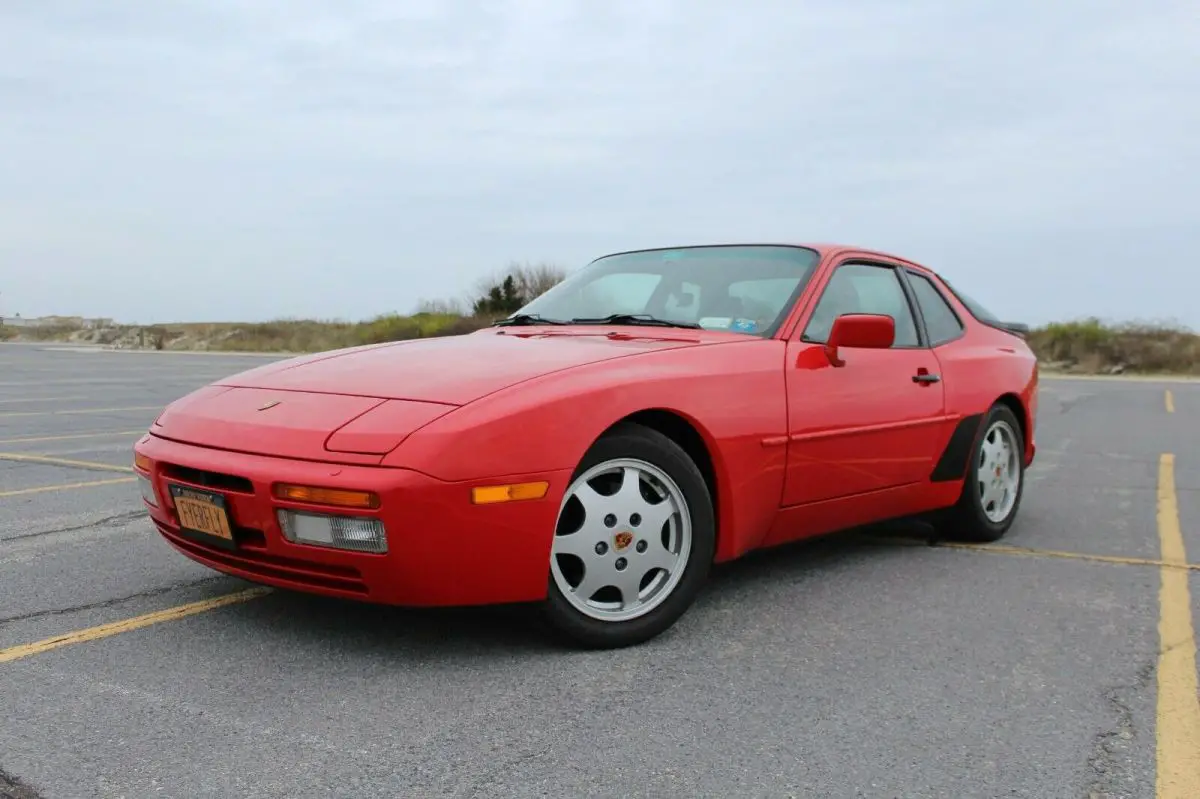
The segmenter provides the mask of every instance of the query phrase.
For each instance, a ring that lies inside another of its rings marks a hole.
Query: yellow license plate
[[[171,490],[181,527],[188,531],[201,533],[221,539],[229,543],[233,543],[232,527],[222,496],[185,487],[172,485]]]

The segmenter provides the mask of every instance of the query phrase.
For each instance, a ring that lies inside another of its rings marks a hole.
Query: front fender
[[[541,377],[493,394],[452,411],[416,431],[384,458],[382,465],[414,469],[443,480],[458,482],[572,469],[607,428],[635,413],[653,408],[673,412],[689,421],[705,440],[717,476],[719,523],[723,531],[718,553],[722,560],[740,553],[764,535],[779,505],[786,462],[786,447],[764,446],[764,442],[787,434],[787,405],[784,379],[785,345],[782,341],[755,339],[649,354],[614,362],[591,364]]]

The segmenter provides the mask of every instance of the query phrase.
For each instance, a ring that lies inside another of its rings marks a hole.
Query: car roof
[[[722,242],[696,243],[657,247],[648,247],[606,254],[596,259],[631,253],[648,252],[663,250],[709,247],[736,246],[780,246],[806,248],[818,252],[821,258],[843,252],[849,252],[878,257],[900,262],[928,272],[935,272],[931,268],[905,257],[885,251],[851,244],[832,242],[776,241],[729,241]]]
[[[841,252],[852,252],[889,259],[919,268],[928,271],[934,271],[930,267],[913,260],[897,254],[893,252],[850,244],[824,242],[826,243],[807,243],[795,245],[808,247],[818,251],[824,256]]]

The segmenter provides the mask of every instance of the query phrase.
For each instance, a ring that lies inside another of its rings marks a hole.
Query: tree
[[[500,283],[491,285],[483,296],[475,300],[473,308],[475,314],[504,315],[513,313],[526,303],[524,296],[518,291],[516,281],[513,275],[509,274]]]
[[[543,262],[533,265],[509,264],[508,274],[512,275],[521,296],[525,297],[527,302],[531,301],[555,286],[565,278],[565,270],[555,265]]]
[[[416,312],[418,314],[457,316],[464,315],[463,305],[458,301],[453,299],[444,300],[440,299],[430,300],[423,299],[418,302]]]
[[[512,263],[503,273],[503,277],[494,277],[483,282],[479,287],[480,293],[472,303],[472,310],[475,315],[506,316],[513,313],[560,282],[565,278],[565,270],[552,264],[544,263],[533,265]]]

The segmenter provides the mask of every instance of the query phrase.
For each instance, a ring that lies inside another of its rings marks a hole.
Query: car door
[[[912,295],[895,265],[883,261],[850,259],[835,264],[809,319],[800,326],[788,344],[786,372],[789,435],[783,506],[792,506],[892,488],[927,480],[933,469],[944,433],[944,395],[937,357],[929,347],[912,305]],[[896,333],[892,347],[885,349],[840,348],[838,354],[845,365],[833,366],[824,349],[834,318],[847,313],[885,314],[894,318]]]

